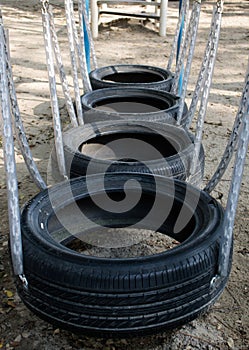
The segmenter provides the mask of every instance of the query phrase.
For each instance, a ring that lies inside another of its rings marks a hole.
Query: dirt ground
[[[176,330],[146,337],[129,339],[99,339],[83,336],[77,336],[63,330],[57,329],[36,317],[24,306],[17,295],[11,274],[8,247],[8,227],[6,190],[2,150],[0,156],[0,203],[1,207],[0,260],[0,349],[41,350],[99,349],[108,350],[120,350],[219,349],[249,349],[249,284],[248,279],[249,257],[249,210],[248,206],[249,184],[249,157],[247,160],[238,207],[234,231],[235,241],[233,266],[228,285],[220,298],[206,315]],[[46,176],[47,162],[50,152],[50,146],[53,135],[47,75],[43,42],[40,7],[39,1],[31,0],[27,1],[1,0],[1,8],[3,12],[5,26],[9,31],[11,53],[14,76],[21,112],[31,148],[42,175]],[[204,183],[209,179],[218,163],[230,134],[238,106],[246,69],[249,50],[249,0],[237,1],[231,0],[225,3],[219,47],[208,108],[203,141],[206,157],[206,162]],[[166,38],[159,37],[154,25],[150,20],[143,23],[137,19],[103,18],[104,22],[100,27],[99,37],[95,41],[97,57],[99,66],[115,63],[137,63],[148,64],[162,67],[166,66],[177,19],[177,2],[169,2],[168,28]],[[213,2],[203,2],[199,31],[187,99],[189,103],[202,58],[208,33],[212,11]],[[28,174],[21,155],[17,147],[16,155],[21,205],[38,192]],[[70,67],[64,13],[57,5],[55,11],[56,22],[66,69],[70,76]],[[225,207],[231,172],[231,167],[213,194]],[[67,120],[61,91],[59,88],[60,104],[63,121]],[[51,4],[62,5],[63,1],[55,1]]]

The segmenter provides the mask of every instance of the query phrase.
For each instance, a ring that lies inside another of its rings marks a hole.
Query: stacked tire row
[[[188,110],[185,103],[181,127],[175,125],[179,106],[179,97],[168,92],[172,85],[173,74],[169,71],[157,67],[138,65],[118,65],[109,67],[103,67],[90,72],[90,80],[94,90],[82,96],[81,100],[84,113],[85,127],[72,129],[64,133],[64,147],[67,176],[72,177],[86,175],[89,163],[91,163],[91,173],[101,173],[107,164],[113,164],[107,171],[119,171],[140,172],[144,173],[151,172],[155,174],[170,176],[199,186],[202,180],[204,168],[204,153],[202,145],[195,171],[190,175],[193,152],[194,136],[184,128]],[[108,148],[112,154],[111,160],[106,159],[107,155],[101,153],[100,148],[106,150]],[[143,155],[141,160],[139,149],[147,146],[147,155]],[[58,172],[55,165],[53,172],[57,180]],[[54,155],[52,164],[56,164],[56,156]],[[94,154],[99,159],[94,159]],[[118,143],[121,138],[123,142]],[[157,152],[157,159],[154,158]]]
[[[226,284],[227,277],[220,280],[214,287],[212,282],[217,273],[219,252],[222,241],[224,214],[223,209],[212,197],[188,183],[199,185],[203,175],[204,165],[204,152],[202,146],[195,172],[189,176],[193,157],[193,135],[184,128],[184,116],[182,127],[175,126],[179,98],[163,90],[171,88],[172,74],[157,68],[120,65],[116,67],[103,68],[90,74],[92,84],[95,90],[82,96],[82,105],[85,112],[85,126],[70,129],[64,133],[64,148],[67,173],[70,178],[69,182],[62,182],[39,194],[26,205],[22,214],[22,228],[24,252],[24,270],[30,286],[26,289],[18,282],[18,291],[25,304],[40,317],[60,327],[82,334],[121,337],[148,334],[179,326],[193,319],[210,307],[220,295]],[[174,248],[138,257],[101,257],[87,254],[94,236],[98,243],[113,238],[113,234],[131,227],[134,237],[142,230],[152,230],[179,242]],[[53,177],[59,177],[55,154],[53,163]],[[81,244],[81,251],[73,249],[75,242]],[[129,197],[134,206],[126,206],[126,201]],[[137,87],[136,81],[143,87]]]

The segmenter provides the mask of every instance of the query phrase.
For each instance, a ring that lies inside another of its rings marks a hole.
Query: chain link
[[[198,101],[200,96],[203,85],[206,75],[208,62],[210,58],[211,45],[212,41],[212,37],[213,37],[217,19],[218,14],[214,6],[209,36],[204,54],[204,55],[200,71],[197,80],[195,88],[188,112],[186,124],[186,127],[189,128],[191,124],[194,117],[197,106]]]
[[[206,114],[207,107],[209,94],[212,81],[213,72],[215,63],[218,46],[220,33],[222,13],[219,13],[216,7],[215,16],[216,18],[214,30],[211,43],[210,55],[207,66],[206,70],[206,74],[202,94],[200,107],[197,121],[195,137],[195,147],[193,161],[191,165],[191,172],[190,170],[191,175],[195,173],[196,166],[201,144],[204,122]]]
[[[245,162],[246,157],[249,144],[249,94],[248,90],[249,80],[249,59],[248,61],[248,66],[247,79],[245,87],[242,95],[243,105],[244,107],[242,113],[242,121],[239,138],[238,147],[234,164],[233,174],[232,175],[228,197],[224,220],[224,235],[219,257],[219,266],[218,275],[222,277],[226,277],[228,273],[228,269],[231,249],[232,245],[232,241],[233,229],[235,218],[239,195],[242,179]]]
[[[226,170],[230,162],[235,150],[238,140],[242,122],[243,120],[243,116],[246,110],[246,105],[249,92],[249,71],[246,77],[246,84],[241,98],[240,105],[234,124],[232,132],[222,158],[216,170],[211,179],[203,190],[207,192],[211,192],[216,186],[222,177]]]
[[[83,125],[84,123],[82,119],[83,118],[83,114],[81,102],[80,97],[80,91],[78,77],[78,73],[76,60],[75,53],[74,43],[73,30],[70,12],[70,1],[66,0],[65,1],[66,20],[67,24],[68,42],[68,43],[71,61],[72,70],[72,74],[74,87],[75,101],[78,120],[79,124]]]
[[[62,176],[66,177],[65,161],[63,144],[63,140],[59,109],[57,92],[53,58],[52,41],[51,36],[49,18],[49,13],[42,13],[43,25],[43,29],[45,48],[46,57],[47,63],[50,94],[51,105],[53,118],[54,127],[55,145],[56,152],[59,169]]]
[[[188,1],[190,0],[186,0],[182,5],[179,16],[178,20],[175,34],[174,39],[172,44],[170,56],[168,61],[167,70],[171,70],[172,68],[173,61],[176,54],[177,43],[179,36],[181,24],[184,17],[184,13],[186,12],[186,6],[188,6]]]
[[[171,93],[176,94],[178,93],[179,86],[179,82],[182,71],[184,60],[186,55],[186,51],[188,46],[188,42],[190,38],[186,29],[187,27],[188,18],[189,6],[189,1],[186,1],[186,2],[182,16],[182,20],[184,21],[181,34],[181,40],[179,53],[176,66],[173,82],[171,89]]]
[[[40,0],[42,7],[41,5],[42,13],[47,13],[49,8],[49,0]]]
[[[57,67],[59,74],[65,99],[66,105],[67,110],[73,127],[77,127],[78,126],[78,122],[76,117],[74,108],[72,100],[70,93],[69,86],[66,75],[62,60],[62,58],[55,27],[54,18],[52,8],[50,5],[48,11],[49,17],[50,29],[52,38],[53,48],[55,56]]]
[[[183,113],[184,108],[184,104],[187,90],[187,88],[192,62],[195,46],[198,28],[200,15],[201,5],[201,1],[195,1],[193,5],[191,16],[189,23],[188,33],[187,34],[186,41],[189,46],[189,48],[186,62],[186,66],[185,66],[183,79],[182,90],[180,97],[179,108],[177,116],[177,124],[179,124],[180,125]]]
[[[2,120],[2,129],[3,143],[4,159],[6,174],[6,179],[8,200],[9,232],[12,263],[15,276],[18,275],[23,274],[23,255],[20,221],[20,214],[18,192],[18,186],[16,170],[14,142],[12,131],[12,125],[9,101],[9,96],[7,72],[6,61],[6,56],[4,46],[4,29],[1,20],[0,31],[0,116]]]
[[[84,23],[86,26],[87,33],[90,44],[90,46],[92,57],[93,69],[96,69],[97,67],[97,60],[96,56],[94,43],[91,30],[86,7],[86,1],[82,0],[79,0],[79,14],[81,26],[80,26],[83,30],[83,21],[81,20],[84,20]],[[82,19],[80,18],[83,17]]]

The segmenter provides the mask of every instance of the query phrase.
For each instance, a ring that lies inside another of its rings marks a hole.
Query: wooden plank
[[[99,14],[106,14],[115,15],[131,17],[142,18],[147,18],[160,19],[160,16],[157,15],[153,13],[131,13],[121,12],[113,10],[113,11],[108,9],[109,10],[101,10],[100,9]]]
[[[97,1],[98,5],[102,4],[115,5],[127,5],[127,6],[131,5],[135,5],[150,6],[160,7],[161,3],[159,2],[150,1],[132,0],[120,0],[122,1],[114,0],[101,0]]]

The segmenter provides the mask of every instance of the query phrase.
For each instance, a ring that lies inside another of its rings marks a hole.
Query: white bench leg
[[[164,37],[165,36],[166,36],[167,17],[168,0],[161,0],[160,11],[160,16],[159,31],[159,35]]]
[[[98,37],[98,20],[99,20],[97,0],[92,0],[90,1],[91,9],[91,25],[92,35],[94,39]]]

